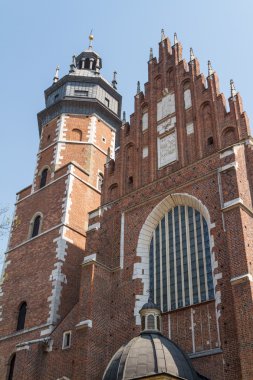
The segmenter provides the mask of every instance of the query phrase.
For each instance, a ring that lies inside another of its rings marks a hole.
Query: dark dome
[[[141,335],[132,339],[129,343],[121,347],[115,354],[108,365],[103,377],[103,380],[126,380],[138,378],[145,376],[157,374],[167,374],[178,377],[179,379],[196,380],[206,379],[195,371],[187,357],[180,348],[169,339],[158,333],[141,333]]]
[[[143,305],[140,311],[142,310],[149,309],[156,309],[160,311],[160,307],[157,305],[149,298],[148,302]]]

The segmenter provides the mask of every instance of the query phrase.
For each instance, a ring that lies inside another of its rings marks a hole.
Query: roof
[[[189,359],[179,347],[170,340],[159,333],[147,333],[143,332],[140,336],[134,338],[128,343],[120,348],[115,354],[108,365],[103,377],[103,380],[121,380],[140,379],[144,376],[158,374],[168,374],[178,379],[195,380],[207,379],[206,378],[198,374],[194,369]]]

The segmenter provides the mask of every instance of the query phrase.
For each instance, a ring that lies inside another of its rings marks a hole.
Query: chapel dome
[[[115,354],[112,358],[107,367],[102,380],[122,380],[139,379],[157,374],[167,374],[179,379],[194,380],[206,379],[206,378],[198,374],[194,369],[188,358],[178,346],[159,332],[155,333],[147,332],[143,331],[139,336],[134,338],[127,344],[122,346]]]

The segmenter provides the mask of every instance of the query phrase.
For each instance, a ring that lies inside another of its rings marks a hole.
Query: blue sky
[[[1,169],[0,206],[9,206],[11,211],[15,200],[15,193],[32,182],[39,140],[36,114],[44,108],[44,100],[43,91],[51,85],[56,65],[60,64],[60,76],[66,75],[73,53],[79,53],[88,46],[88,36],[91,28],[95,37],[94,48],[103,58],[103,76],[111,81],[114,69],[118,72],[118,89],[123,97],[123,109],[129,114],[133,112],[133,99],[136,89],[136,82],[140,80],[142,88],[147,78],[147,62],[151,46],[156,56],[161,27],[172,41],[175,31],[184,48],[184,57],[189,61],[189,50],[191,46],[201,65],[201,71],[207,75],[207,62],[210,58],[213,66],[219,77],[221,90],[229,97],[229,80],[233,78],[237,90],[242,94],[245,110],[253,121],[252,95],[253,29],[252,17],[253,13],[253,0],[211,0],[174,1],[168,0],[130,0],[126,1],[112,0],[102,1],[70,0],[17,1],[0,0],[0,43],[1,55],[0,66],[1,72],[0,111],[1,119],[0,151]],[[0,252],[6,249],[6,239],[1,239],[0,244]]]

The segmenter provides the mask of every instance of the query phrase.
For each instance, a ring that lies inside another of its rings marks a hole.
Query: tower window
[[[79,96],[89,97],[88,96],[88,91],[86,90],[77,90],[79,89],[75,90],[75,94]]]
[[[48,170],[46,167],[42,172],[41,174],[40,187],[41,188],[43,188],[46,184],[47,180]]]
[[[109,109],[110,102],[108,98],[105,98],[105,104]]]
[[[131,185],[133,184],[133,176],[129,176],[128,179],[128,184]]]
[[[148,330],[152,330],[155,329],[155,319],[153,315],[148,315],[147,320],[147,328]]]
[[[206,221],[202,215],[196,210],[188,206],[181,205],[175,207],[165,214],[153,233],[153,237],[150,244],[150,283],[151,295],[155,302],[164,312],[195,304],[201,303],[214,298],[214,293],[209,236],[209,229]]]
[[[207,144],[209,145],[213,145],[214,143],[213,137],[212,136],[207,139]]]
[[[85,69],[89,69],[90,67],[90,62],[89,58],[87,58],[85,59],[85,63],[84,67]]]
[[[55,102],[59,97],[59,94],[56,94],[54,97]]]
[[[11,359],[9,365],[9,369],[8,380],[12,380],[13,378],[15,364],[16,354],[14,354]]]
[[[38,214],[34,220],[33,224],[32,229],[31,237],[34,237],[38,235],[40,231],[41,220],[41,216],[39,215]]]
[[[64,332],[63,337],[62,345],[62,349],[65,349],[70,348],[71,344],[71,331],[66,331],[68,332]]]
[[[16,331],[23,330],[25,326],[25,322],[27,307],[27,303],[23,301],[19,308],[18,319],[17,324],[17,326]]]

